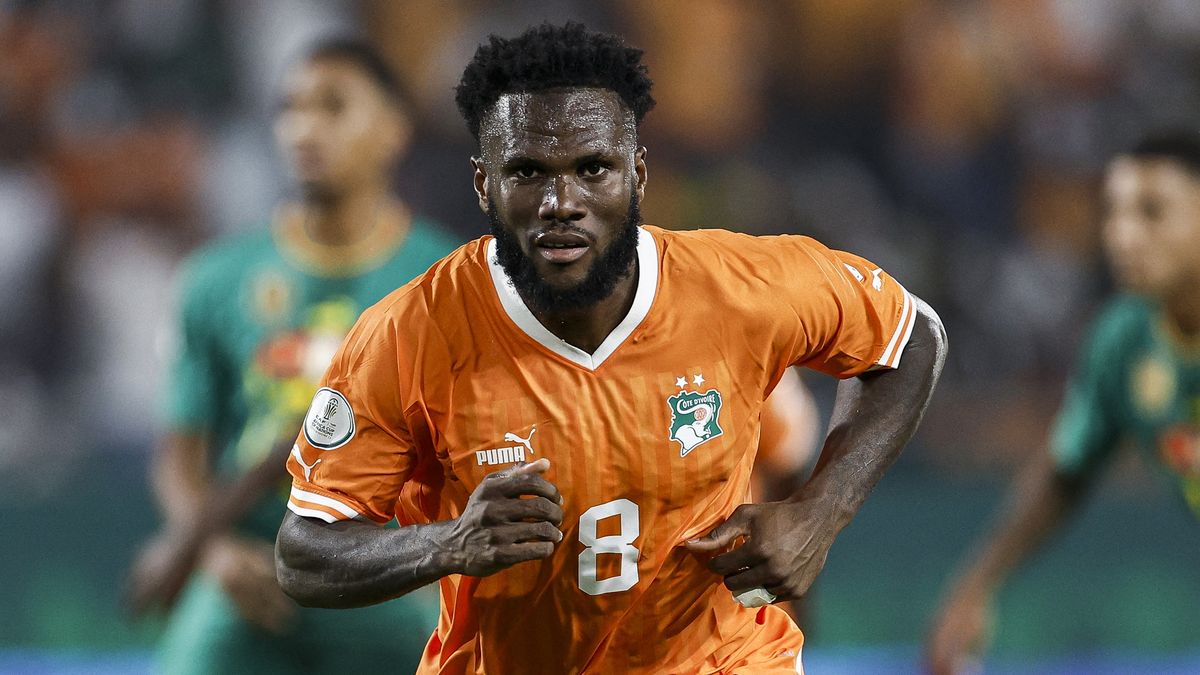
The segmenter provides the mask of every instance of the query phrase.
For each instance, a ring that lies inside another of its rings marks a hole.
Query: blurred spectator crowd
[[[0,473],[6,492],[44,497],[63,489],[73,462],[83,453],[145,454],[153,445],[159,382],[170,342],[174,273],[186,253],[213,236],[264,226],[288,188],[270,137],[275,92],[284,67],[313,39],[332,34],[366,34],[382,48],[416,97],[417,139],[396,180],[402,196],[466,239],[485,231],[471,191],[467,164],[473,145],[453,106],[452,89],[467,59],[487,33],[515,34],[531,23],[575,19],[622,35],[645,50],[659,105],[644,125],[651,182],[644,208],[646,221],[673,227],[723,227],[761,233],[802,232],[876,260],[939,310],[951,335],[953,360],[910,462],[965,471],[1007,466],[1039,447],[1081,331],[1109,286],[1098,244],[1098,182],[1105,160],[1150,127],[1196,123],[1200,104],[1200,3],[1190,0],[740,0],[501,2],[477,0],[336,1],[324,0],[0,0],[0,374]]]

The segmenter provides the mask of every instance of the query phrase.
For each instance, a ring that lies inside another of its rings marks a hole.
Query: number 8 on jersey
[[[580,589],[590,595],[597,595],[625,591],[633,587],[639,581],[638,562],[640,551],[632,544],[640,535],[639,508],[637,504],[627,499],[617,499],[590,508],[581,515],[579,521],[579,542],[585,546],[578,559],[578,581]],[[597,578],[597,555],[604,553],[620,554],[621,558],[619,574],[602,580]],[[620,516],[620,528],[618,533],[601,537],[597,536],[598,521],[614,516]]]

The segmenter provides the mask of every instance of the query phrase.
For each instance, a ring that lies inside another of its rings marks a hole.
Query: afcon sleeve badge
[[[324,386],[318,390],[306,415],[303,427],[303,432],[306,439],[313,447],[323,450],[332,450],[342,446],[351,440],[356,431],[354,414],[345,396],[333,389]]]

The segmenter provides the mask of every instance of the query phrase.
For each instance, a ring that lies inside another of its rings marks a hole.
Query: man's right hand
[[[979,658],[987,643],[991,632],[991,594],[983,590],[969,587],[959,587],[942,606],[935,617],[927,642],[925,656],[928,668],[933,675],[957,675],[980,672]]]
[[[298,607],[281,589],[276,579],[273,548],[270,544],[227,535],[214,540],[206,552],[204,563],[205,570],[216,579],[241,616],[247,621],[275,634],[284,634],[297,620]]]
[[[488,475],[474,490],[445,543],[453,567],[457,573],[478,577],[490,575],[523,561],[543,559],[550,556],[563,535],[559,527],[563,520],[562,498],[556,486],[542,476],[550,467],[549,459],[541,458],[531,463],[519,465]]]

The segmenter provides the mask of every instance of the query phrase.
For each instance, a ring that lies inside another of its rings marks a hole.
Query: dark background
[[[466,240],[486,230],[469,185],[470,139],[453,106],[451,90],[475,46],[490,31],[512,36],[531,23],[576,18],[644,47],[659,103],[642,130],[651,175],[644,210],[647,223],[809,234],[877,261],[942,313],[953,347],[945,378],[918,438],[835,546],[817,591],[806,651],[829,671],[909,668],[943,582],[995,506],[1012,472],[1043,445],[1081,334],[1111,288],[1098,245],[1098,182],[1105,159],[1153,126],[1194,123],[1200,109],[1200,3],[1184,0],[711,0],[586,2],[207,0],[0,1],[0,534],[0,669],[139,669],[159,625],[123,622],[115,600],[123,568],[158,520],[146,486],[178,265],[191,249],[215,236],[263,226],[287,188],[269,129],[276,89],[285,65],[312,39],[330,34],[366,34],[385,51],[418,99],[418,140],[396,178],[403,196]],[[1116,465],[1081,518],[1001,593],[995,655],[1013,668],[1160,669],[1171,663],[1200,664],[1198,529],[1179,501],[1133,457]],[[833,384],[807,377],[827,413]]]

